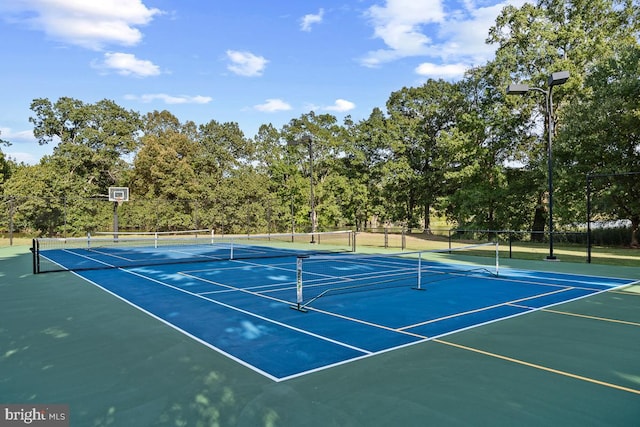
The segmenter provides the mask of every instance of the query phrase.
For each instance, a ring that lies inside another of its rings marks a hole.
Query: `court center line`
[[[81,254],[74,251],[77,249],[62,249],[63,252],[72,254],[72,255],[80,257],[101,264],[106,265],[104,266],[115,268],[116,266],[112,264],[91,257],[87,255]],[[57,265],[60,265],[64,268],[67,268],[60,264]]]
[[[133,271],[121,269],[121,271],[128,273],[178,291],[186,294],[227,308],[262,320],[269,323],[275,324],[284,328],[288,329],[307,335],[312,336],[321,340],[325,341],[360,352],[364,354],[370,354],[371,351],[359,348],[355,346],[342,342],[302,329],[278,321],[225,303],[203,296],[169,284],[153,278]]]
[[[565,315],[593,320],[608,322],[622,324],[640,327],[640,323],[636,322],[614,319],[582,314],[568,312],[556,310],[546,308],[542,308],[537,310],[561,315]],[[534,307],[530,307],[522,305],[514,304],[507,304],[516,307],[530,309],[535,309]]]
[[[355,318],[347,316],[337,313],[327,311],[313,307],[309,306],[306,309],[310,311],[314,311],[323,314],[362,324],[389,331],[422,339],[428,339],[428,337],[423,335],[411,332],[401,330],[387,326],[374,323],[360,319]]]
[[[225,288],[224,290],[216,290],[200,292],[196,293],[199,295],[209,295],[233,292],[240,292],[247,293],[254,296],[262,297],[287,304],[292,304],[292,302],[267,295],[265,294],[269,292],[279,292],[287,290],[295,290],[295,282],[268,284],[256,286],[252,286],[247,288],[241,288],[193,275],[189,273],[179,271],[177,274],[205,283]]]
[[[306,307],[308,310],[335,317],[373,327],[414,337],[421,339],[426,339],[427,337],[422,335],[406,331],[402,331],[395,328],[390,327],[343,315],[311,307]],[[201,281],[228,288],[229,290],[238,291],[264,298],[291,305],[294,303],[256,292],[246,289],[238,288],[227,285],[181,272],[179,274]],[[184,291],[191,294],[206,298],[207,300],[214,301],[214,300],[204,297],[205,294],[212,294],[209,292],[197,294]]]
[[[439,339],[432,339],[431,341],[468,351],[499,359],[525,366],[556,374],[583,381],[635,394],[640,395],[640,390],[635,389],[599,380],[544,366],[498,354],[483,350]]]

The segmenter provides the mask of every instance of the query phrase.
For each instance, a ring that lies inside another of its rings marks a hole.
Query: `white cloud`
[[[342,112],[346,112],[354,109],[356,105],[352,102],[342,99],[337,99],[334,104],[335,105],[323,107],[323,109],[329,111]]]
[[[162,13],[159,9],[149,8],[143,4],[141,0],[107,0],[93,1],[71,0],[20,0],[3,6],[4,9],[15,13],[14,21],[25,23],[35,30],[43,30],[50,38],[91,49],[98,50],[109,44],[132,46],[138,44],[142,38],[142,34],[137,27],[148,24],[155,15]]]
[[[425,1],[405,0],[385,0],[383,6],[371,6],[366,13],[374,30],[374,36],[382,40],[386,47],[378,50],[368,52],[361,61],[363,66],[376,67],[388,62],[408,57],[422,57],[431,59],[430,64],[443,63],[441,72],[452,73],[455,68],[465,64],[467,68],[487,61],[495,53],[495,47],[485,43],[490,27],[495,24],[495,20],[502,9],[508,5],[521,6],[527,0],[504,0],[496,4],[485,6],[486,1],[468,0],[450,6],[442,0]]]
[[[113,52],[104,54],[104,61],[100,63],[94,62],[92,66],[99,69],[113,70],[120,75],[142,77],[147,77],[161,74],[158,66],[147,60],[142,60],[137,58],[132,54]]]
[[[37,141],[34,135],[32,130],[19,131],[15,132],[10,128],[6,127],[0,127],[0,139],[7,141],[11,143],[18,142],[29,142],[29,143]]]
[[[324,9],[320,8],[317,14],[310,14],[304,15],[301,21],[301,30],[304,31],[310,32],[313,24],[321,23],[323,19],[324,13]]]
[[[37,142],[32,130],[18,131],[14,131],[8,127],[0,127],[0,139],[10,142],[10,146],[0,145],[0,150],[4,153],[6,157],[11,159],[19,163],[23,163],[31,165],[37,164],[43,154],[51,154],[53,147],[57,145],[57,139],[55,136],[52,144],[48,144],[44,146],[40,146]]]
[[[264,57],[258,56],[250,52],[245,52],[229,50],[226,53],[231,63],[228,67],[229,70],[239,75],[252,77],[253,76],[261,76],[268,61]]]
[[[137,101],[145,103],[150,103],[158,100],[163,102],[166,104],[206,104],[212,101],[212,97],[202,96],[189,96],[185,95],[175,96],[162,93],[153,94],[133,95],[131,94],[125,95],[125,99]]]
[[[422,2],[411,0],[387,0],[385,6],[375,5],[368,9],[367,15],[374,27],[374,35],[382,40],[389,49],[370,52],[363,62],[365,65],[374,66],[384,62],[406,56],[422,55],[426,53],[431,39],[421,31],[421,27],[426,24],[441,23],[444,19],[444,12],[442,8],[441,0]]]
[[[460,63],[456,64],[447,64],[439,65],[427,62],[419,65],[415,70],[416,73],[422,76],[437,78],[451,79],[456,78],[461,78],[469,67],[465,64]]]
[[[486,61],[494,55],[496,47],[485,43],[490,27],[494,25],[496,19],[503,8],[509,4],[516,6],[523,4],[525,0],[511,0],[485,7],[475,7],[471,2],[467,4],[468,8],[462,13],[453,15],[447,20],[446,25],[441,26],[438,33],[439,37],[442,41],[437,47],[438,54],[442,59],[455,58],[465,58],[473,65],[478,65]]]
[[[293,109],[290,105],[284,101],[280,99],[267,99],[265,103],[254,106],[254,109],[259,110],[257,111],[272,113],[272,112],[287,111]]]
[[[40,159],[39,157],[31,153],[22,152],[6,151],[6,157],[12,160],[19,164],[22,163],[29,165],[34,165],[38,163]]]

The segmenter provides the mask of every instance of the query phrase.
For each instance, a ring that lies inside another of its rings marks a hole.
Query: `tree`
[[[21,224],[21,228],[49,236],[85,235],[90,232],[100,229],[108,218],[109,212],[108,206],[96,199],[77,194],[76,189],[82,186],[81,178],[60,173],[57,164],[48,158],[44,158],[39,165],[24,165],[17,167],[9,180],[5,183],[4,190],[5,196],[15,201],[16,211],[16,223]]]
[[[309,208],[294,206],[294,212],[307,212],[306,220],[302,217],[297,218],[296,223],[302,223],[311,224],[311,186],[309,182],[313,182],[314,194],[313,200],[316,214],[334,210],[336,199],[327,192],[324,187],[329,180],[333,179],[333,175],[337,174],[337,165],[344,154],[344,129],[338,125],[337,120],[333,115],[325,114],[317,114],[312,111],[291,121],[282,128],[281,133],[282,139],[288,143],[305,140],[310,137],[311,151],[306,143],[302,144],[289,145],[288,150],[294,157],[290,160],[295,160],[299,167],[300,176],[306,176],[306,189],[300,189],[306,204]],[[331,220],[327,218],[316,219],[317,223],[325,227],[338,227],[343,220],[337,220],[334,215]],[[298,179],[294,178],[291,182],[302,182]],[[313,153],[313,160],[308,156]]]
[[[103,227],[106,205],[97,201],[106,197],[107,187],[122,182],[128,170],[128,165],[124,157],[136,150],[139,128],[138,114],[121,108],[111,101],[104,100],[94,104],[87,104],[71,98],[60,98],[54,105],[48,99],[35,99],[30,106],[36,115],[28,120],[34,124],[34,133],[40,144],[57,143],[52,155],[43,157],[37,166],[19,166],[6,183],[4,192],[16,201],[17,218],[22,220],[24,227],[49,235],[83,234]]]
[[[425,231],[430,229],[430,211],[439,196],[443,194],[444,174],[442,152],[439,142],[440,136],[455,125],[455,118],[461,106],[462,97],[457,85],[440,80],[430,80],[420,88],[405,88],[392,94],[387,102],[392,158],[387,170],[392,176],[387,184],[404,205],[401,209],[409,227],[416,227],[422,218]]]
[[[14,163],[6,159],[5,154],[0,149],[0,190],[2,190],[2,186],[5,181],[9,178],[11,174],[11,170],[13,169]],[[0,145],[10,146],[10,142],[0,139]]]
[[[441,134],[439,145],[442,151],[442,167],[445,171],[445,189],[438,202],[441,211],[446,213],[448,219],[465,228],[494,230],[503,229],[521,229],[530,227],[530,219],[527,213],[532,207],[531,184],[537,177],[521,165],[527,154],[523,145],[515,135],[517,119],[511,112],[511,108],[504,103],[502,84],[503,78],[490,62],[485,66],[469,70],[464,79],[457,85],[463,99],[455,119],[455,125]]]
[[[387,119],[380,108],[374,108],[369,117],[356,124],[347,122],[345,129],[345,154],[340,163],[339,174],[347,178],[348,197],[342,196],[342,203],[344,215],[352,221],[359,229],[380,221],[385,221],[390,218],[385,206],[382,183],[384,174],[384,166],[390,154],[389,148],[391,144],[387,127]]]
[[[302,175],[299,166],[299,158],[294,149],[288,147],[280,131],[271,125],[262,125],[255,137],[256,155],[256,172],[268,180],[269,208],[270,223],[276,231],[281,232],[289,231],[295,232],[297,223],[304,221],[304,216],[301,212],[309,205],[307,192],[309,187],[309,180]]]
[[[269,187],[257,182],[258,176],[253,173],[252,161],[255,157],[255,147],[251,140],[247,139],[236,122],[220,123],[212,119],[209,123],[199,126],[195,139],[197,144],[193,165],[200,188],[192,195],[202,201],[209,226],[228,232],[242,232],[257,231],[265,225],[254,221],[253,225],[257,228],[249,228],[249,218],[248,211],[252,206],[266,206],[261,195]],[[262,191],[248,191],[249,186]]]
[[[138,145],[138,135],[141,124],[138,113],[121,108],[112,101],[102,100],[95,104],[85,104],[81,101],[64,97],[52,104],[48,99],[35,99],[30,106],[35,113],[35,117],[30,117],[29,121],[34,124],[34,134],[40,144],[46,144],[58,139],[58,143],[50,160],[55,162],[62,172],[82,177],[84,184],[82,189],[86,193],[106,194],[108,187],[117,183],[128,166],[124,157],[135,151]]]
[[[195,139],[195,125],[191,122],[182,124],[170,113],[166,111],[159,112],[155,111],[145,117],[143,129],[144,135],[141,139],[141,147],[134,160],[134,171],[131,177],[130,185],[132,194],[147,201],[148,206],[138,208],[144,210],[144,222],[150,229],[161,230],[189,229],[194,227],[192,212],[193,208],[189,202],[193,194],[197,194],[200,189],[194,162],[198,152],[198,145]]]
[[[556,151],[561,168],[563,182],[566,188],[564,198],[584,199],[584,187],[586,174],[610,174],[632,172],[640,172],[640,44],[633,43],[604,58],[595,65],[585,80],[585,95],[580,98],[575,98],[567,110],[563,126],[559,135]],[[617,220],[626,219],[631,220],[631,246],[638,247],[640,220],[640,188],[637,176],[612,176],[594,185],[600,218]]]
[[[588,71],[601,57],[609,55],[620,44],[636,40],[640,23],[638,19],[638,5],[629,0],[540,0],[535,4],[526,3],[520,9],[509,5],[503,9],[489,35],[488,42],[499,46],[492,64],[497,74],[504,77],[503,87],[513,81],[527,82],[530,86],[546,88],[548,76],[554,71],[567,70],[572,74],[569,82],[554,89],[554,121],[558,130],[563,124],[563,109],[574,98],[583,96],[583,85]],[[546,176],[546,137],[540,134],[539,129],[548,129],[545,97],[535,95],[507,100],[521,120],[518,139],[537,143],[528,146],[522,165],[528,170],[540,172],[532,176]],[[544,228],[546,212],[540,208],[547,197],[544,180],[535,180],[531,182],[538,187],[536,208],[533,223],[534,230]],[[570,222],[570,218],[559,215],[555,217],[562,222]],[[560,214],[573,209],[557,209]],[[544,117],[544,126],[540,125],[539,117]],[[557,191],[562,192],[562,188],[556,185]]]

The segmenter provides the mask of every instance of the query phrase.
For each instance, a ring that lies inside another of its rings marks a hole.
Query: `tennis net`
[[[57,271],[70,271],[148,266],[154,265],[219,261],[256,258],[294,257],[301,255],[322,254],[355,251],[355,237],[353,232],[347,231],[308,233],[284,233],[233,235],[216,234],[209,230],[194,230],[185,232],[155,233],[150,235],[142,233],[119,233],[107,238],[104,233],[78,238],[35,238],[32,243],[33,269],[34,274]]]
[[[342,255],[302,255],[297,258],[296,271],[296,305],[291,307],[304,312],[314,302],[321,298],[348,293],[402,287],[425,290],[430,283],[468,275],[491,276],[499,276],[499,246],[497,242],[463,246],[455,248],[386,254]]]

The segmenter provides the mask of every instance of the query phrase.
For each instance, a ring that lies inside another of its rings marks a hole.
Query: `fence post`
[[[512,233],[510,230],[508,234],[509,248],[509,257],[511,260],[512,256]]]
[[[14,200],[12,197],[9,201],[9,243],[11,247],[13,244],[13,237],[14,225],[13,221],[15,209]]]

